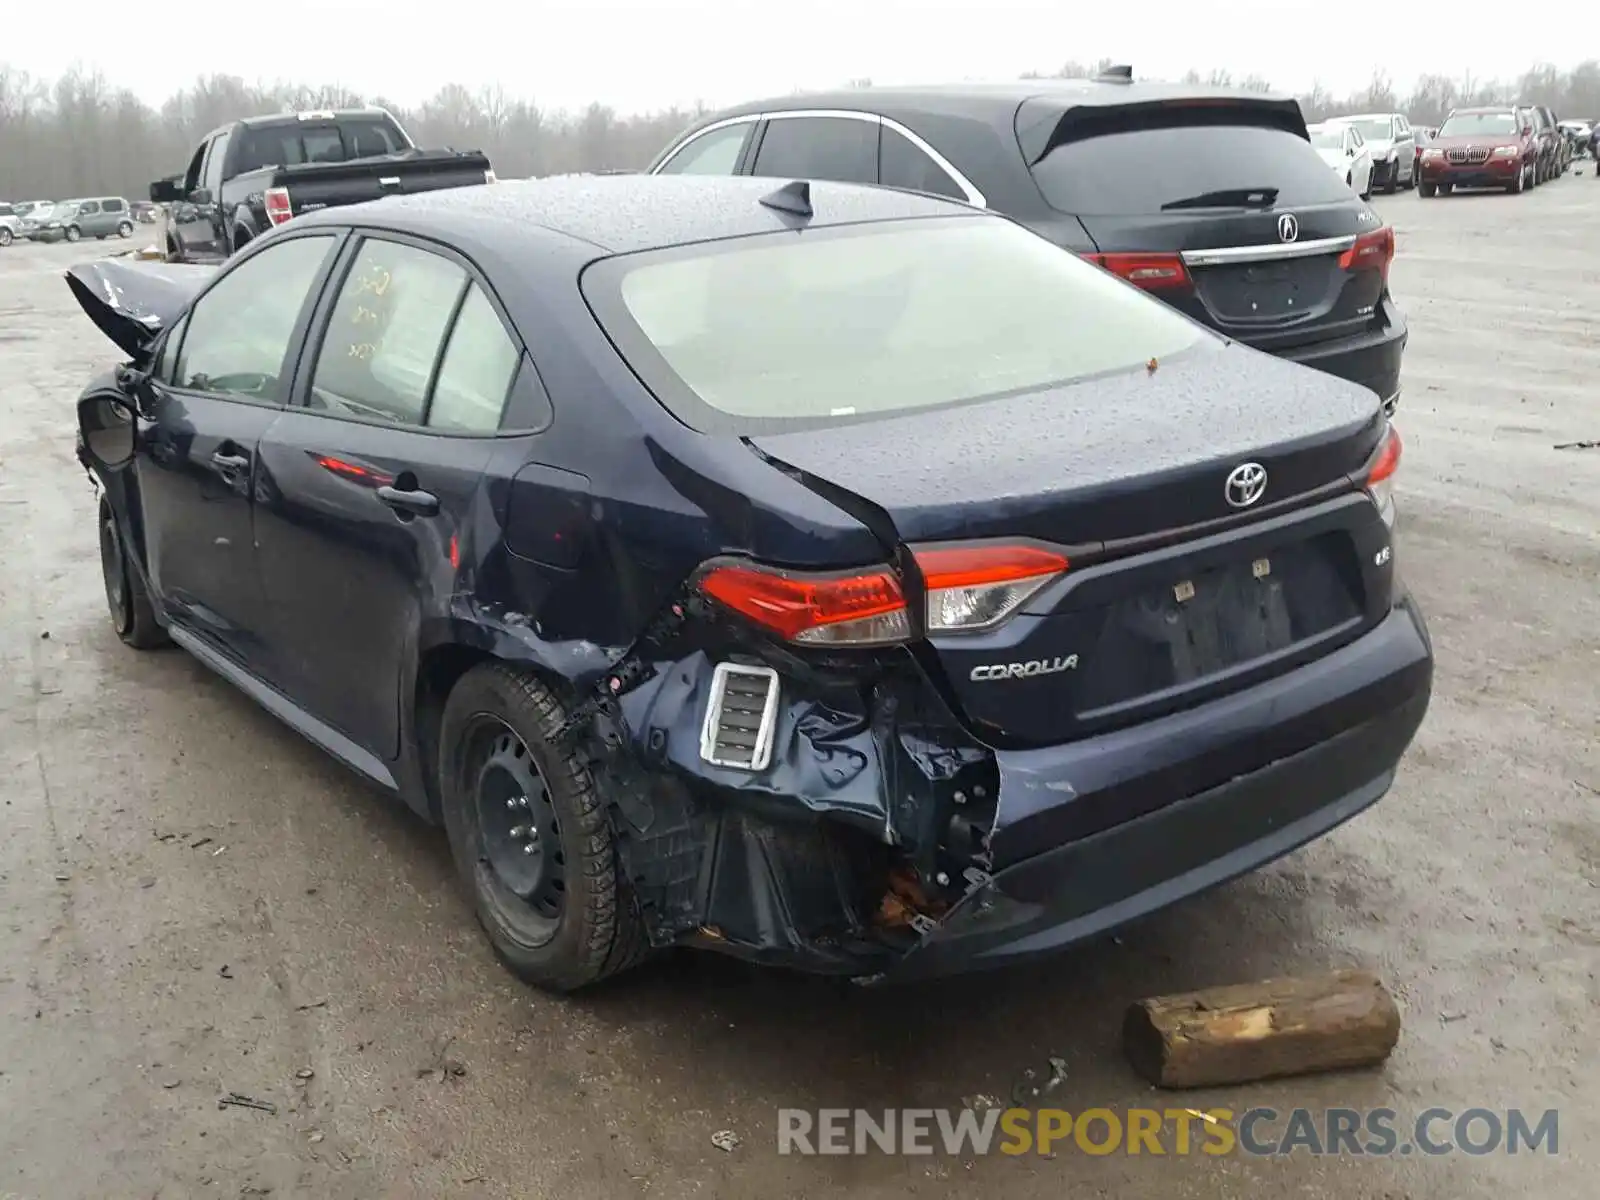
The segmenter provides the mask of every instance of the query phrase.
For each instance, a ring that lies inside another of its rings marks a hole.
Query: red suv
[[[1517,194],[1534,186],[1537,181],[1539,154],[1530,112],[1511,106],[1455,108],[1441,125],[1436,138],[1421,154],[1420,195],[1426,198],[1449,193],[1456,187],[1497,187]]]

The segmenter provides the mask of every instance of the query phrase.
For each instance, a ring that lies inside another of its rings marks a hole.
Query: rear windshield
[[[1458,113],[1450,116],[1439,129],[1439,137],[1482,135],[1511,135],[1517,131],[1513,116],[1508,113]]]
[[[1240,125],[1219,125],[1145,129],[1097,136],[1060,145],[1032,169],[1045,201],[1059,211],[1086,216],[1153,215],[1176,203],[1207,194],[1277,189],[1276,206],[1305,206],[1351,200],[1351,193],[1304,139],[1279,129]]]
[[[348,119],[337,121],[308,121],[246,129],[243,134],[235,173],[242,173],[266,167],[323,162],[342,162],[353,158],[376,157],[397,152],[406,148],[396,127],[382,118]]]
[[[702,431],[739,432],[834,424],[1032,390],[1137,367],[1208,341],[1210,334],[1161,303],[1004,219],[977,217],[905,221],[722,241],[603,261],[584,273],[583,288],[596,314],[643,381],[680,420]]]

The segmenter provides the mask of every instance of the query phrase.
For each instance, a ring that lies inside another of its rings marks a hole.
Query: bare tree
[[[209,131],[241,117],[291,109],[319,109],[377,102],[396,114],[421,144],[485,150],[503,179],[566,171],[643,167],[680,131],[704,113],[703,108],[625,116],[598,102],[575,114],[552,112],[495,84],[473,92],[454,84],[412,108],[359,94],[338,83],[250,83],[230,75],[204,75],[155,109],[98,72],[76,68],[54,80],[41,80],[0,61],[0,198],[31,199],[114,193],[143,197],[150,180],[183,171],[196,144]],[[1377,71],[1366,87],[1340,100],[1318,84],[1298,98],[1308,120],[1363,109],[1408,111],[1418,122],[1435,123],[1457,105],[1515,100],[1547,104],[1561,116],[1600,117],[1600,61],[1590,60],[1565,73],[1548,64],[1536,64],[1517,79],[1502,81],[1424,74],[1408,96],[1399,97],[1388,75]],[[1267,91],[1267,81],[1259,75],[1195,69],[1184,79]],[[1089,78],[1111,65],[1110,58],[1065,62],[1051,77]],[[870,79],[858,78],[848,86],[870,87]]]

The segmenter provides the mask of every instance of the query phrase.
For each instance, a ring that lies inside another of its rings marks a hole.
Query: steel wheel
[[[99,526],[99,538],[105,594],[116,632],[120,635],[125,635],[130,622],[126,570],[120,538],[113,513],[108,505],[102,505]]]
[[[471,725],[465,761],[473,781],[479,870],[487,873],[491,891],[502,904],[527,908],[517,924],[537,933],[541,941],[555,935],[565,908],[565,860],[560,839],[560,825],[547,787],[530,753],[518,735],[501,719],[484,714]]]

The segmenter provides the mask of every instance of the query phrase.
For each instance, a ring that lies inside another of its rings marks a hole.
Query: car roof
[[[1501,105],[1490,105],[1468,106],[1453,108],[1450,115],[1458,113],[1463,114],[1474,114],[1487,113],[1502,114],[1516,111],[1520,106],[1512,104],[1503,104]]]
[[[624,253],[794,229],[797,219],[759,203],[785,184],[783,180],[727,176],[621,174],[556,176],[432,191],[307,214],[295,223],[382,225],[450,240],[453,235],[512,248],[519,241],[527,244],[552,231],[609,253]],[[808,228],[941,216],[982,216],[981,210],[931,196],[876,187],[818,181],[808,184],[813,214],[806,222]]]
[[[1405,115],[1397,111],[1391,112],[1373,112],[1348,114],[1330,119],[1342,121],[1367,120],[1381,120]]]
[[[1029,101],[1058,102],[1061,108],[1118,106],[1176,100],[1222,98],[1268,102],[1283,100],[1281,96],[1233,87],[1150,81],[1118,82],[1096,79],[1026,79],[1006,82],[923,85],[870,86],[815,92],[803,92],[742,103],[709,115],[702,124],[770,111],[830,109],[878,112],[893,116],[896,112],[942,113],[982,119],[1009,128],[1020,105]]]

